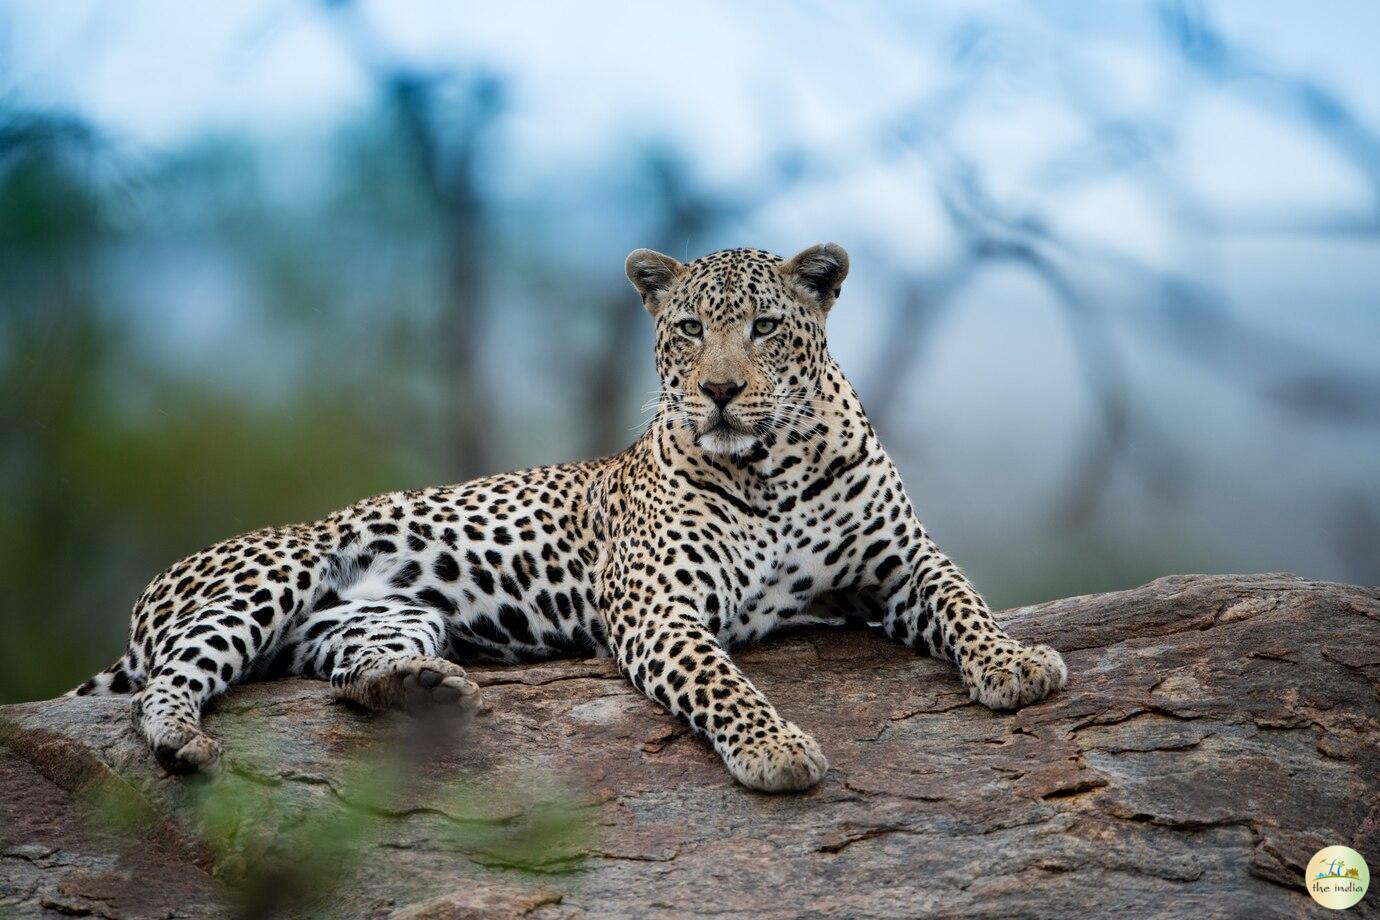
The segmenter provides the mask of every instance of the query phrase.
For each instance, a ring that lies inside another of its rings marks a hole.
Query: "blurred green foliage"
[[[251,165],[221,151],[210,159],[186,154],[147,177],[137,205],[120,181],[104,179],[101,167],[120,160],[99,138],[68,120],[12,115],[9,130],[0,133],[0,433],[0,579],[5,585],[5,641],[0,644],[0,702],[61,693],[118,653],[131,605],[149,576],[189,552],[240,530],[319,516],[348,500],[436,477],[411,444],[400,444],[396,430],[407,423],[407,411],[377,411],[380,405],[411,405],[406,397],[388,398],[387,381],[407,378],[383,366],[396,351],[381,349],[339,361],[361,331],[327,315],[336,303],[329,266],[293,257],[286,229],[256,192]],[[164,201],[206,208],[198,228],[217,233],[215,249],[234,258],[246,283],[268,286],[265,320],[282,337],[309,339],[310,349],[289,353],[278,367],[278,391],[255,393],[259,365],[232,370],[160,360],[159,320],[145,303],[126,308],[107,286],[126,270],[112,268],[112,260],[135,258],[179,218],[158,208]]]
[[[421,831],[429,848],[456,853],[491,870],[546,874],[576,871],[595,841],[595,830],[574,794],[556,781],[534,774],[509,778],[503,792],[477,787],[466,777],[431,778],[418,769],[415,754],[427,748],[425,723],[420,723],[383,753],[359,750],[342,756],[330,779],[282,775],[269,752],[246,758],[240,751],[229,768],[213,777],[201,776],[180,784],[171,794],[181,802],[175,823],[193,843],[204,848],[208,869],[221,884],[228,907],[243,920],[281,916],[333,916],[333,899],[350,897],[350,879],[371,851],[404,826],[412,837]],[[88,788],[85,800],[88,818],[96,830],[121,836],[137,847],[140,837],[157,832],[160,819],[132,788],[113,778]],[[243,723],[225,728],[244,737],[254,732],[253,724]],[[409,822],[419,817],[427,823],[424,831]]]

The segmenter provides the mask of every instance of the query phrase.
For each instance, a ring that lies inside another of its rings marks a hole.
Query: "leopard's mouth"
[[[754,427],[727,411],[716,408],[711,410],[699,432],[700,435],[707,435],[713,433],[728,434],[751,435],[755,433]]]

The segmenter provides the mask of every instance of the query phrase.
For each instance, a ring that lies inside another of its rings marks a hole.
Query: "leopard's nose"
[[[746,382],[732,381],[724,382],[701,382],[699,389],[707,396],[721,409],[744,390]]]

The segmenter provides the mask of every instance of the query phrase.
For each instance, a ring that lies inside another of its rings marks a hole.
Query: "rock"
[[[624,683],[606,659],[475,669],[486,706],[466,723],[367,715],[332,701],[324,683],[290,680],[237,688],[206,719],[227,751],[227,770],[215,781],[162,775],[128,726],[128,699],[64,699],[0,707],[0,912],[23,917],[50,912],[127,918],[251,916],[311,909],[335,917],[676,916],[691,912],[783,916],[1076,915],[1267,917],[1317,915],[1302,886],[1303,866],[1322,845],[1350,844],[1380,869],[1380,592],[1281,575],[1170,577],[1132,591],[1067,599],[1007,612],[1000,617],[1018,637],[1049,643],[1064,652],[1071,676],[1065,691],[1014,714],[994,714],[968,701],[954,671],[863,631],[802,631],[737,653],[743,668],[787,716],[815,734],[833,765],[822,785],[804,795],[766,796],[736,786],[706,745]],[[1373,891],[1353,912],[1376,917],[1380,899]]]

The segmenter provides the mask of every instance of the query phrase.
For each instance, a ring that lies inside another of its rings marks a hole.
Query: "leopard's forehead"
[[[779,269],[785,260],[773,253],[756,249],[739,248],[715,252],[691,261],[685,266],[687,286],[715,287],[725,293],[744,290],[750,285],[760,288],[773,283],[779,287],[783,285]]]
[[[686,264],[683,278],[671,295],[672,302],[695,310],[708,320],[731,317],[769,305],[788,305],[792,300],[780,269],[786,260],[775,254],[761,249],[737,248],[710,253]]]
[[[699,271],[711,272],[718,271],[723,272],[746,271],[754,267],[775,268],[784,262],[783,258],[773,253],[764,250],[744,247],[722,250],[704,255],[686,264],[686,268],[692,273]]]

